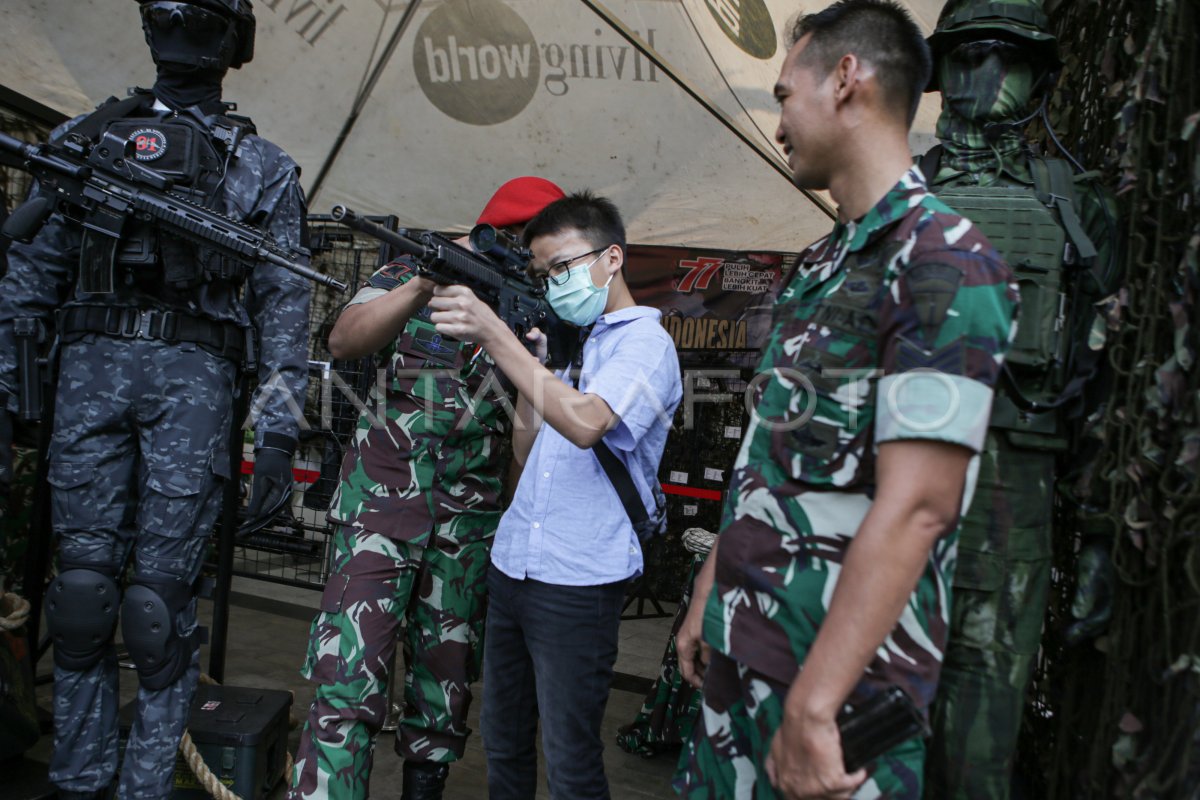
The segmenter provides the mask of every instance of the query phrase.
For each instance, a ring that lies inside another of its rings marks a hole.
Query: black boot
[[[57,800],[110,800],[114,794],[113,790],[115,786],[111,785],[101,790],[83,792],[69,791],[61,789],[56,789],[56,796]]]
[[[403,779],[401,800],[441,800],[450,767],[447,763],[423,762],[405,760],[403,764]]]

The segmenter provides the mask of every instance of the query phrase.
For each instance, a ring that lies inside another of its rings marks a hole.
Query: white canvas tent
[[[818,10],[827,0],[470,0],[255,0],[259,32],[255,60],[227,78],[225,95],[301,164],[312,212],[325,212],[336,202],[370,213],[396,213],[405,225],[455,230],[471,222],[496,185],[518,174],[541,174],[569,189],[587,187],[612,197],[625,214],[632,242],[732,249],[795,250],[829,230],[826,199],[807,197],[791,186],[773,136],[777,118],[771,90],[784,56],[783,31],[796,12]],[[82,113],[128,85],[151,85],[154,74],[133,0],[8,0],[0,10],[7,45],[0,51],[0,85],[68,114]],[[937,96],[927,96],[915,125],[914,149],[929,146]],[[931,30],[943,0],[910,0],[907,4],[926,33]]]

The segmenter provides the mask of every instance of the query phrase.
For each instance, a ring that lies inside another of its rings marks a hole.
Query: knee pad
[[[49,586],[45,600],[45,613],[48,631],[54,646],[54,663],[61,668],[76,671],[86,670],[98,663],[114,635],[120,603],[119,587],[112,576],[89,568],[68,568],[59,573]]]
[[[176,617],[191,599],[191,586],[177,581],[164,581],[160,583],[138,582],[127,587],[121,610],[121,618],[123,639],[138,672],[141,685],[149,690],[162,690],[175,682],[188,670],[198,639],[196,631],[184,636],[177,630]]]

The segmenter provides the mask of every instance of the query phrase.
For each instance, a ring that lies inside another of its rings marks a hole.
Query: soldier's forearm
[[[431,296],[432,284],[421,277],[413,279],[381,296],[367,302],[350,305],[341,314],[329,335],[328,346],[331,354],[340,359],[352,359],[375,353],[395,340],[404,329],[410,318],[426,304]]]

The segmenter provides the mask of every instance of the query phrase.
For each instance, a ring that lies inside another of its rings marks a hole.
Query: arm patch
[[[367,280],[367,285],[373,288],[389,291],[401,285],[409,280],[413,272],[412,267],[403,262],[391,262],[378,270]]]
[[[921,263],[904,272],[903,279],[912,301],[912,307],[920,326],[920,338],[928,349],[935,344],[941,327],[963,279],[963,271],[951,265],[938,263]]]
[[[937,371],[952,375],[964,375],[966,370],[966,348],[964,339],[958,338],[937,350],[927,349],[902,336],[896,351],[895,372],[902,373],[920,369]]]

